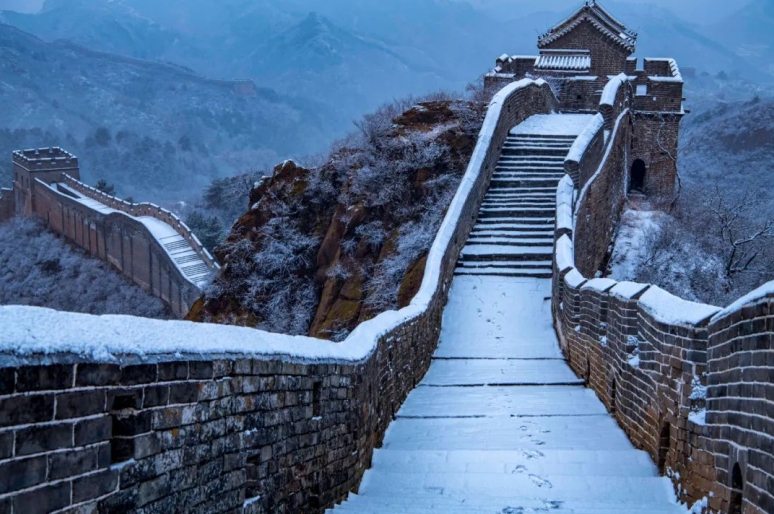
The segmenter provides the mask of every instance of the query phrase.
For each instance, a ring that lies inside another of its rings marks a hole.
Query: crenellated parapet
[[[774,426],[774,388],[771,384],[773,341],[774,283],[763,287],[725,309],[682,300],[655,286],[594,278],[603,264],[611,236],[611,224],[618,218],[628,186],[624,172],[632,129],[627,121],[635,95],[630,80],[612,80],[605,92],[599,115],[578,139],[565,163],[567,174],[558,188],[552,308],[561,347],[573,370],[587,382],[614,415],[636,447],[646,450],[663,473],[671,477],[682,502],[699,505],[696,512],[772,512],[774,498],[768,485],[774,478],[774,455],[770,427]],[[609,131],[608,120],[617,120]]]
[[[177,232],[191,247],[213,272],[219,268],[218,264],[206,248],[202,244],[190,228],[176,215],[168,210],[151,203],[132,203],[107,194],[95,188],[85,184],[68,175],[62,176],[62,182],[80,193],[101,203],[106,206],[134,217],[151,217],[163,222]]]

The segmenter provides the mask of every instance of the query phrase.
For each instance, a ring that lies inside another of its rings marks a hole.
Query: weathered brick
[[[29,514],[47,514],[54,511],[62,509],[70,504],[70,497],[71,493],[70,482],[61,482],[55,485],[50,485],[27,492],[15,496],[13,502],[14,508],[14,512]]]
[[[104,471],[74,480],[72,484],[72,497],[73,503],[78,503],[104,496],[109,493],[116,490],[118,486],[118,472],[113,470],[104,470]]]
[[[83,446],[102,441],[108,441],[112,434],[112,421],[109,415],[101,417],[79,421],[75,423],[74,434],[76,446]]]
[[[158,372],[156,364],[143,364],[141,365],[136,365],[126,366],[121,368],[120,385],[127,386],[142,384],[149,384],[154,382],[157,380]]]
[[[99,468],[99,455],[97,447],[91,447],[68,451],[48,454],[49,470],[49,480],[56,480],[88,473]]]
[[[40,484],[46,480],[47,466],[47,461],[46,456],[39,456],[37,457],[16,459],[0,463],[0,494],[4,494]]]
[[[85,417],[104,413],[106,409],[106,391],[101,389],[90,390],[66,393],[56,395],[56,411],[55,415],[56,419],[67,419]]]
[[[73,383],[73,365],[46,365],[44,366],[33,366],[21,367],[17,369],[16,390],[19,392],[40,391],[47,390],[60,390],[72,387]]]
[[[76,379],[75,383],[77,387],[92,386],[99,386],[118,385],[121,373],[120,366],[113,364],[104,364],[82,363],[77,365]]]
[[[32,426],[18,430],[16,433],[16,455],[20,456],[33,454],[53,450],[71,448],[73,445],[73,424],[64,422],[56,424],[41,426]]]

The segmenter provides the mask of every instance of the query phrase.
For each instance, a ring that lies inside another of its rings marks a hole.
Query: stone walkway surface
[[[552,194],[561,175],[559,160],[585,123],[579,116],[554,115],[533,117],[514,130],[500,164],[474,230],[463,253],[444,314],[440,343],[427,375],[407,399],[387,431],[382,449],[375,450],[372,469],[366,472],[358,493],[332,510],[336,514],[404,513],[561,514],[685,514],[687,509],[677,504],[670,480],[660,476],[647,453],[636,450],[597,397],[577,378],[563,359],[552,324],[550,309],[550,260],[554,216]],[[551,134],[562,127],[561,136]]]
[[[670,480],[658,476],[656,467],[646,453],[635,449],[592,391],[585,388],[562,359],[550,320],[550,280],[526,278],[459,276],[454,281],[444,318],[440,345],[428,375],[410,395],[387,432],[383,447],[375,451],[373,468],[366,473],[359,492],[333,511],[337,513],[421,513],[438,512],[506,514],[552,513],[601,514],[686,513],[684,508],[676,505]]]

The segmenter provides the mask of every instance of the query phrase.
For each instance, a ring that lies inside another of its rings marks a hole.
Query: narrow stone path
[[[463,253],[444,315],[441,339],[428,374],[408,398],[387,431],[383,447],[375,451],[372,469],[366,472],[358,494],[332,510],[336,513],[478,513],[499,514],[564,513],[587,514],[645,514],[686,513],[676,503],[670,480],[660,477],[648,454],[635,449],[595,395],[572,372],[561,355],[550,315],[550,264],[553,240],[545,237],[553,228],[553,197],[560,176],[553,158],[550,165],[532,165],[552,152],[562,158],[577,133],[584,127],[580,118],[558,115],[532,118],[514,130],[508,153],[504,154],[477,224]],[[513,154],[520,161],[512,171],[506,163]],[[492,203],[486,202],[502,193],[508,198]],[[561,141],[547,136],[560,132]],[[494,241],[478,242],[486,236]]]

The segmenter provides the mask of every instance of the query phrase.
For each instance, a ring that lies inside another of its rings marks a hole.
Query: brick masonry
[[[565,225],[557,230],[557,256],[554,268],[554,315],[561,346],[573,370],[594,390],[637,447],[648,452],[663,473],[671,477],[681,501],[691,504],[706,499],[705,512],[736,512],[760,514],[774,512],[774,288],[771,283],[746,300],[725,310],[687,303],[647,284],[618,283],[607,279],[590,279],[602,267],[606,255],[612,220],[617,219],[625,189],[629,141],[637,132],[637,123],[630,113],[636,99],[631,88],[622,88],[611,111],[605,113],[606,121],[615,117],[620,121],[600,152],[593,140],[580,162],[568,162],[568,170],[585,194],[578,195],[574,234]],[[573,203],[572,195],[563,190],[557,204]],[[591,169],[600,171],[595,177],[588,179]],[[671,312],[662,312],[665,304]],[[602,106],[603,113],[612,106]]]
[[[166,223],[187,241],[201,259],[213,270],[217,269],[216,263],[188,227],[170,212],[151,204],[131,204],[105,194],[80,182],[77,158],[58,148],[14,152],[14,191],[3,190],[0,200],[0,222],[15,215],[34,215],[44,220],[50,229],[95,257],[107,262],[145,290],[163,300],[175,315],[182,319],[201,294],[200,288],[183,274],[157,239],[144,225],[133,218],[139,216],[153,217]],[[56,183],[63,183],[87,197],[120,212],[106,214],[77,201],[58,187]]]
[[[440,278],[426,311],[393,327],[379,339],[376,350],[361,363],[289,361],[228,356],[170,357],[157,362],[126,356],[117,363],[99,363],[65,355],[26,357],[0,354],[0,512],[16,514],[60,513],[271,513],[320,512],[345,498],[358,484],[396,411],[426,372],[439,337],[443,309],[459,253],[474,222],[509,130],[532,114],[552,112],[558,105],[548,85],[524,84],[505,99],[495,125],[486,126],[480,141],[485,151],[477,181],[466,201],[441,263]]]

